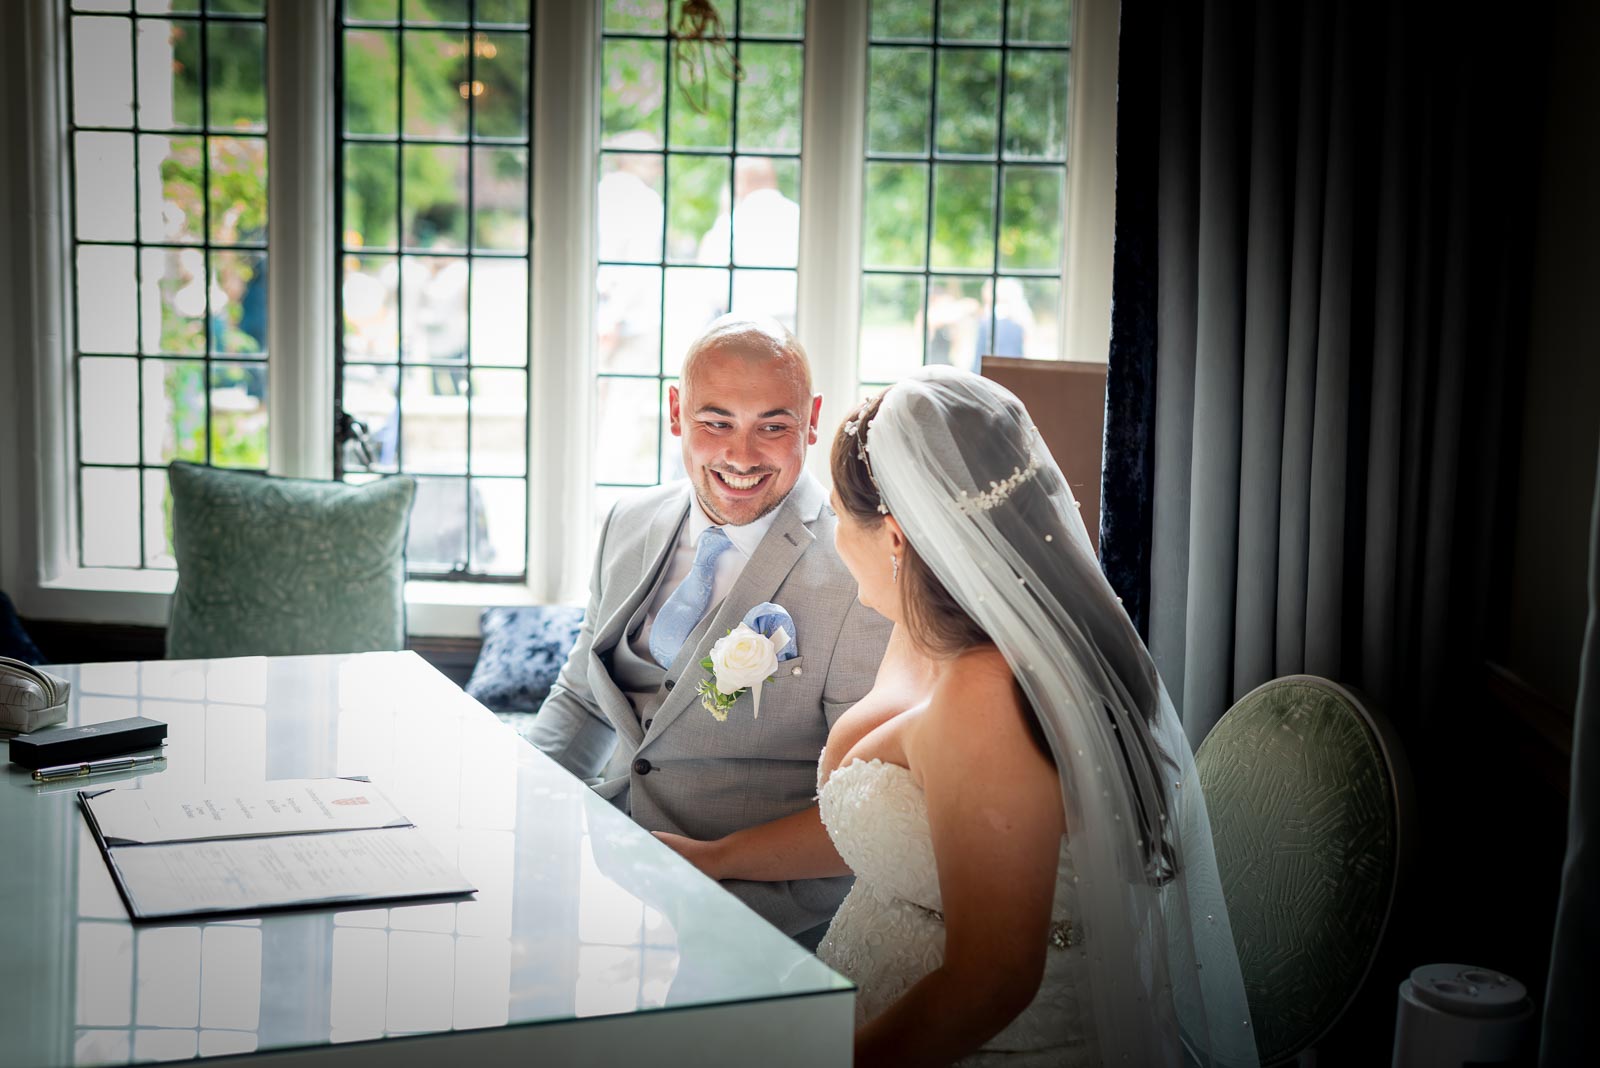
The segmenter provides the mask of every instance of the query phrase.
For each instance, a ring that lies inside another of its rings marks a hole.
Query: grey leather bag
[[[0,656],[0,730],[23,733],[62,722],[67,718],[71,685],[67,681],[17,660]]]

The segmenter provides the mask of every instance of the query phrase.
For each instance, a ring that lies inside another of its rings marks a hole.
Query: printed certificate
[[[374,785],[358,778],[276,780],[233,791],[215,786],[80,790],[78,796],[128,910],[135,920],[169,919],[198,915],[255,913],[277,909],[470,894],[476,890],[415,826],[405,819]]]
[[[326,778],[267,781],[233,789],[217,784],[178,787],[161,784],[134,790],[83,791],[85,801],[108,845],[143,845],[174,842],[411,826],[372,783],[357,779]]]

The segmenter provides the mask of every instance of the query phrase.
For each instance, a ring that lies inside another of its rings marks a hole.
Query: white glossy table
[[[854,995],[850,985],[544,757],[412,653],[109,664],[50,668],[73,683],[72,724],[144,715],[169,722],[168,759],[161,770],[86,780],[136,789],[141,781],[208,783],[365,774],[480,888],[474,901],[270,914],[254,920],[132,925],[76,804],[77,783],[38,786],[27,771],[7,762],[0,780],[0,1066],[110,1064],[203,1057],[338,1065],[477,1064],[824,1065],[849,1063]]]

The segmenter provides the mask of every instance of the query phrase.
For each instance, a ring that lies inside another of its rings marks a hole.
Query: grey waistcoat
[[[712,607],[665,672],[628,646],[654,599],[693,499],[686,481],[620,500],[602,528],[584,626],[557,683],[537,718],[529,740],[646,828],[709,840],[802,810],[815,803],[817,758],[832,723],[869,690],[887,641],[889,624],[857,601],[855,584],[832,546],[836,520],[826,506],[827,490],[804,473],[721,604]],[[699,665],[713,643],[754,606],[767,600],[783,606],[794,620],[799,656],[783,664],[787,672],[764,689],[758,719],[747,696],[720,722],[702,708],[694,690],[707,673]],[[793,935],[828,921],[849,887],[847,878],[764,883],[730,880],[722,885],[780,928]],[[653,900],[646,876],[654,870],[630,847],[608,868],[602,836],[594,838],[596,863],[644,900]]]

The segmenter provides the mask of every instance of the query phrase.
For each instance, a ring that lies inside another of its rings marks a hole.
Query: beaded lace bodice
[[[943,961],[945,935],[937,870],[924,794],[907,768],[875,759],[852,762],[836,770],[819,791],[820,814],[837,849],[856,875],[856,881],[818,948],[818,957],[857,984],[856,1018],[858,1026],[874,1018]],[[1063,841],[1052,913],[1052,944],[1047,953],[1045,974],[1037,998],[969,1063],[1031,1064],[1036,1054],[1040,1063],[1092,1063],[1074,994],[1075,976],[1086,963],[1078,935],[1071,930],[1073,894],[1071,858]]]

